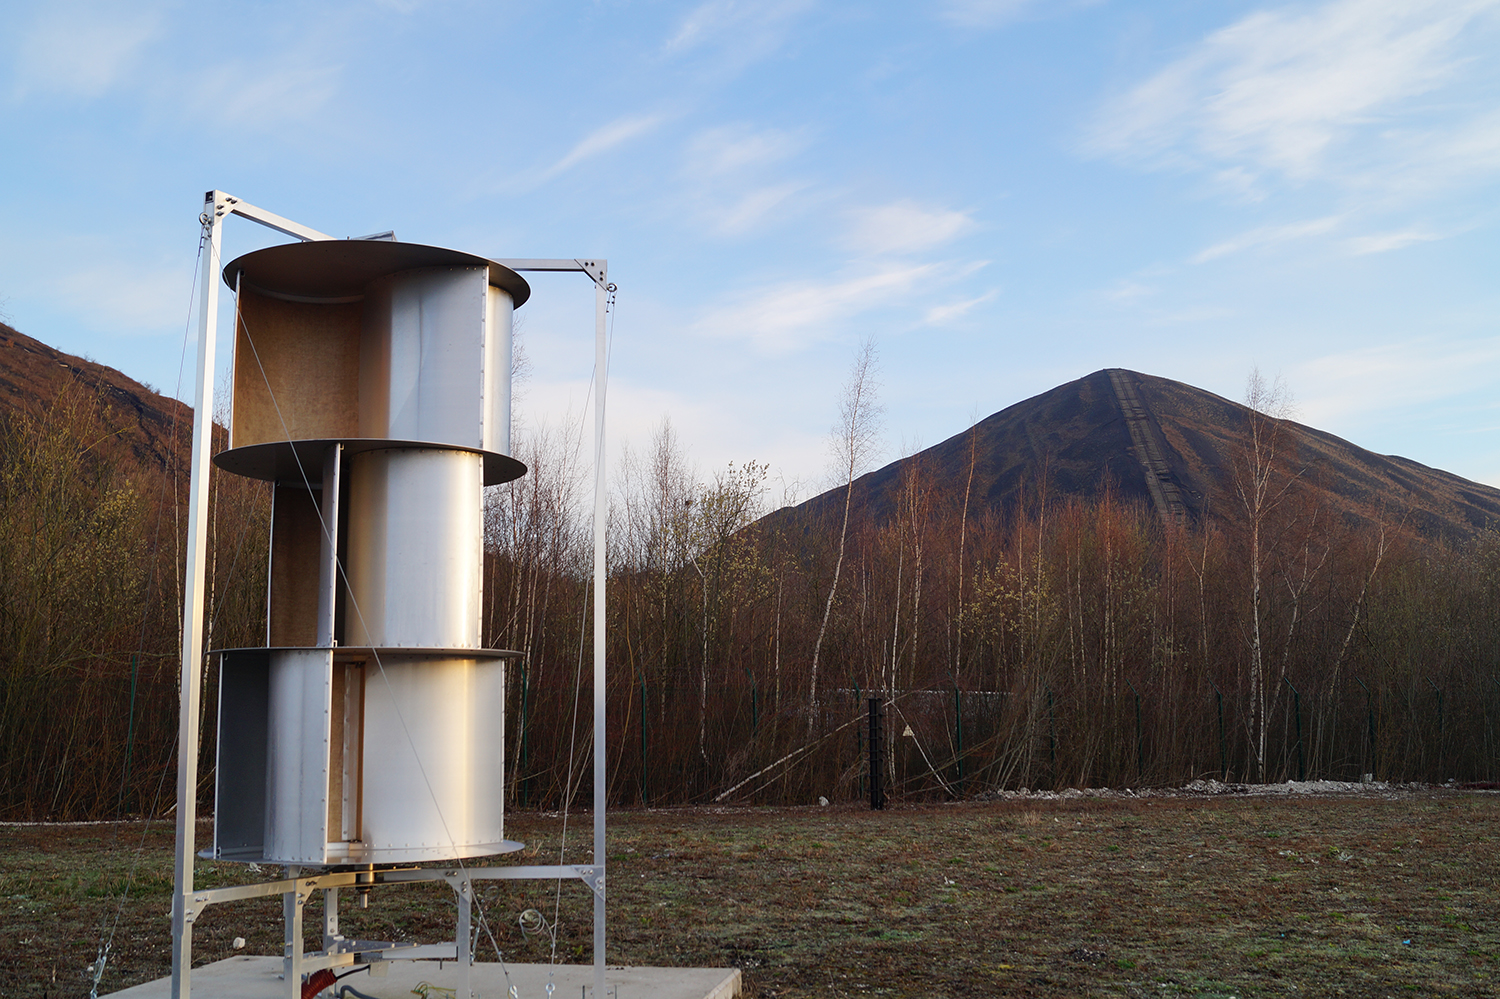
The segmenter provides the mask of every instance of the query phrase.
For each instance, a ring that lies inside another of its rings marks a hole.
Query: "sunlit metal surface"
[[[509,268],[467,253],[395,242],[325,241],[274,247],[245,255],[224,268],[224,279],[239,290],[231,448],[215,459],[223,470],[276,482],[268,595],[270,648],[222,654],[216,857],[307,865],[436,861],[503,851],[505,655],[481,648],[483,486],[525,473],[509,454],[513,309],[529,295],[529,286]]]
[[[367,772],[362,809],[362,844],[350,847],[350,860],[375,863],[478,856],[497,851],[504,838],[500,774],[504,755],[504,661],[390,655],[382,658],[382,672],[365,671],[364,764]]]
[[[430,449],[394,449],[360,453],[350,463],[347,571],[351,601],[345,607],[345,633],[350,643],[369,646],[478,648],[480,644],[480,596],[482,561],[482,508],[481,461],[471,452]]]

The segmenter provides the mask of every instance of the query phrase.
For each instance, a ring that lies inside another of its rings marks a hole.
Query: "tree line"
[[[1333,510],[1297,458],[1294,426],[1276,417],[1276,392],[1252,379],[1244,443],[1202,523],[1169,521],[1108,491],[1090,501],[1053,492],[1042,468],[1023,502],[1005,511],[974,503],[970,481],[941,481],[916,458],[905,463],[895,504],[878,515],[857,503],[855,485],[880,437],[872,351],[855,363],[831,441],[839,502],[769,518],[769,469],[751,461],[699,476],[668,422],[617,468],[609,516],[609,797],[621,806],[723,801],[789,803],[856,798],[866,791],[868,700],[876,698],[885,719],[879,752],[893,794],[910,798],[971,797],[996,788],[1175,785],[1197,778],[1252,782],[1305,778],[1493,781],[1500,759],[1500,644],[1493,610],[1500,595],[1500,534],[1488,530],[1461,544],[1419,539],[1394,515],[1382,524]],[[87,818],[166,811],[173,791],[186,469],[145,469],[127,455],[125,424],[105,401],[73,385],[36,416],[14,412],[0,421],[0,571],[7,582],[0,615],[0,814],[7,818]],[[516,453],[530,472],[487,493],[484,641],[523,654],[510,668],[507,777],[514,806],[556,808],[591,785],[589,470],[578,427],[518,427]],[[264,484],[215,473],[211,504],[209,634],[213,648],[263,644],[269,495]],[[211,808],[214,675],[205,662],[202,806]]]

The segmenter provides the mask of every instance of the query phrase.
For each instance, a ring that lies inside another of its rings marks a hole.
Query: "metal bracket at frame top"
[[[248,203],[222,191],[212,190],[205,193],[205,210],[200,219],[204,224],[219,223],[228,215],[238,215],[305,242],[334,240],[334,237]]]
[[[601,287],[607,286],[607,261],[596,259],[498,259],[494,261],[515,271],[552,272],[583,272]]]
[[[205,193],[204,223],[220,222],[229,214],[239,215],[303,241],[327,241],[334,237],[248,203],[225,192],[215,190]],[[520,258],[496,260],[501,264],[515,271],[550,272],[583,272],[599,286],[607,289],[607,261],[602,259]],[[394,239],[394,231],[359,238],[364,239]]]

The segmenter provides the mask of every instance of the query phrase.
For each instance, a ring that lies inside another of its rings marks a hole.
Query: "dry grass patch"
[[[609,845],[612,963],[741,967],[753,996],[1071,996],[1488,995],[1500,993],[1500,932],[1492,913],[1500,874],[1500,795],[1431,791],[1379,797],[1075,800],[912,807],[872,813],[857,807],[629,812],[613,815]],[[0,926],[0,993],[27,997],[84,995],[102,929],[121,913],[105,991],[169,973],[171,827],[156,826],[143,839],[140,823],[81,827],[9,827],[0,832],[0,899],[7,917]],[[376,938],[436,939],[451,927],[453,904],[446,887],[379,889],[367,911],[345,907],[344,932]],[[196,954],[204,962],[229,956],[232,937],[245,936],[249,953],[278,954],[281,928],[278,901],[211,907],[197,925]],[[546,961],[552,949],[546,935],[523,938],[515,919],[527,907],[554,915],[555,884],[486,884],[481,896],[508,961]],[[559,960],[588,961],[590,902],[579,885],[564,885],[557,919]],[[559,818],[515,813],[508,831],[535,850],[534,862],[555,862],[562,828]],[[199,864],[200,883],[239,883],[248,875],[241,865]],[[574,820],[567,860],[589,861],[586,823]],[[133,889],[122,908],[118,896],[134,866]]]

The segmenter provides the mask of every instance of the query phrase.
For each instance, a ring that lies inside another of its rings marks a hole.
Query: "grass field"
[[[859,807],[651,811],[612,814],[610,840],[610,963],[741,967],[751,996],[1500,996],[1500,795],[1431,789],[1381,795],[1082,798],[900,807],[876,814]],[[100,937],[119,916],[102,994],[170,973],[171,826],[131,824],[0,828],[0,994],[18,997],[87,996]],[[390,887],[377,890],[367,911],[345,906],[343,931],[366,938],[437,940],[452,928],[453,904],[447,888]],[[249,940],[245,953],[280,953],[279,900],[211,907],[199,921],[194,941],[200,963],[227,957],[236,935]],[[526,907],[554,914],[555,884],[485,885],[481,896],[507,960],[546,961],[552,948],[544,935],[523,939],[515,920]],[[576,882],[561,890],[558,960],[587,962],[591,903]],[[513,813],[506,832],[537,851],[531,862],[555,862],[562,830],[558,816]],[[240,883],[256,877],[239,865],[199,863],[199,885]],[[588,862],[588,819],[573,817],[567,860]]]

